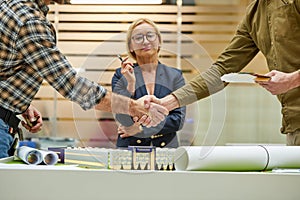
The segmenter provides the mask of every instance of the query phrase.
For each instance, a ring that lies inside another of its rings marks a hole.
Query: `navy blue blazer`
[[[186,114],[186,107],[182,107],[172,110],[169,114],[164,121],[159,124],[158,126],[149,128],[143,127],[143,131],[139,133],[133,137],[121,138],[119,135],[117,142],[117,147],[140,146],[147,146],[151,145],[159,147],[165,147],[165,146],[174,148],[178,147],[178,139],[176,133],[176,131],[180,130],[183,126]],[[184,79],[182,75],[182,71],[172,67],[169,67],[163,64],[159,63],[157,69],[155,81],[154,95],[158,98],[164,97],[168,95],[173,91],[183,86],[185,83]],[[148,94],[146,88],[141,69],[136,63],[134,66],[134,71],[136,79],[135,92],[132,97],[130,93],[127,89],[127,81],[125,77],[121,74],[121,68],[116,69],[116,71],[112,79],[112,91],[119,94],[130,97],[134,99],[137,99]],[[117,114],[115,119],[125,126],[131,126],[133,122],[132,118],[128,115],[122,114]]]

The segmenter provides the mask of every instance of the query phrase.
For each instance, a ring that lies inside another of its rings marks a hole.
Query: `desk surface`
[[[190,200],[219,200],[223,199],[234,200],[250,200],[270,199],[274,200],[278,199],[293,200],[299,199],[300,173],[278,173],[256,172],[238,172],[178,171],[122,171],[83,169],[72,167],[50,167],[46,166],[22,167],[0,166],[0,199],[10,200],[11,199],[28,199],[32,200],[39,199],[72,200],[81,199],[101,199],[105,200],[116,199],[157,199],[162,200],[166,199],[175,200],[179,199]]]

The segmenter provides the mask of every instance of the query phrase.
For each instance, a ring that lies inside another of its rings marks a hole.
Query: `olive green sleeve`
[[[256,45],[249,33],[249,22],[248,18],[252,15],[246,15],[241,22],[238,27],[236,32],[228,46],[224,50],[217,59],[207,71],[203,72],[190,81],[188,84],[172,93],[177,99],[180,106],[188,105],[196,101],[206,97],[219,91],[223,89],[225,85],[221,80],[221,76],[225,74],[238,72],[242,70],[253,58],[257,54],[259,50]]]
[[[181,88],[173,92],[173,94],[177,99],[179,103],[180,106],[184,106],[192,103],[196,101],[209,96],[223,89],[225,85],[224,84],[221,80],[220,77],[221,77],[223,73],[220,73],[218,68],[216,66],[212,66],[209,70],[198,75],[194,78],[187,84]]]

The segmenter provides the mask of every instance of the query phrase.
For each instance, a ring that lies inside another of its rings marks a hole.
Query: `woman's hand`
[[[121,72],[126,79],[128,83],[127,90],[132,94],[134,94],[135,89],[135,85],[136,79],[134,73],[133,64],[131,62],[127,62],[128,58],[127,56],[121,63]]]
[[[143,130],[141,125],[138,123],[134,123],[133,125],[128,127],[121,125],[119,125],[118,130],[118,134],[119,134],[121,138],[124,138],[136,135],[138,133],[139,133]]]

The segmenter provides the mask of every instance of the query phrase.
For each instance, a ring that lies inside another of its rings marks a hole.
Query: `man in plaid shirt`
[[[30,104],[38,91],[44,79],[62,95],[66,98],[79,104],[84,110],[93,108],[110,112],[129,114],[136,117],[140,123],[146,126],[155,126],[164,119],[168,112],[165,108],[156,104],[144,104],[143,99],[135,100],[113,94],[98,84],[82,77],[77,76],[75,71],[65,57],[59,50],[56,45],[55,31],[51,23],[47,20],[46,16],[49,10],[50,0],[0,0],[0,67],[0,151],[0,157],[5,157],[12,142],[12,135],[7,133],[13,128],[17,127],[18,123],[14,115],[21,114],[30,118],[40,116],[40,113]],[[25,126],[33,132],[38,131],[43,123],[40,117],[35,126],[31,127]],[[62,3],[64,0],[55,0],[52,2]]]

